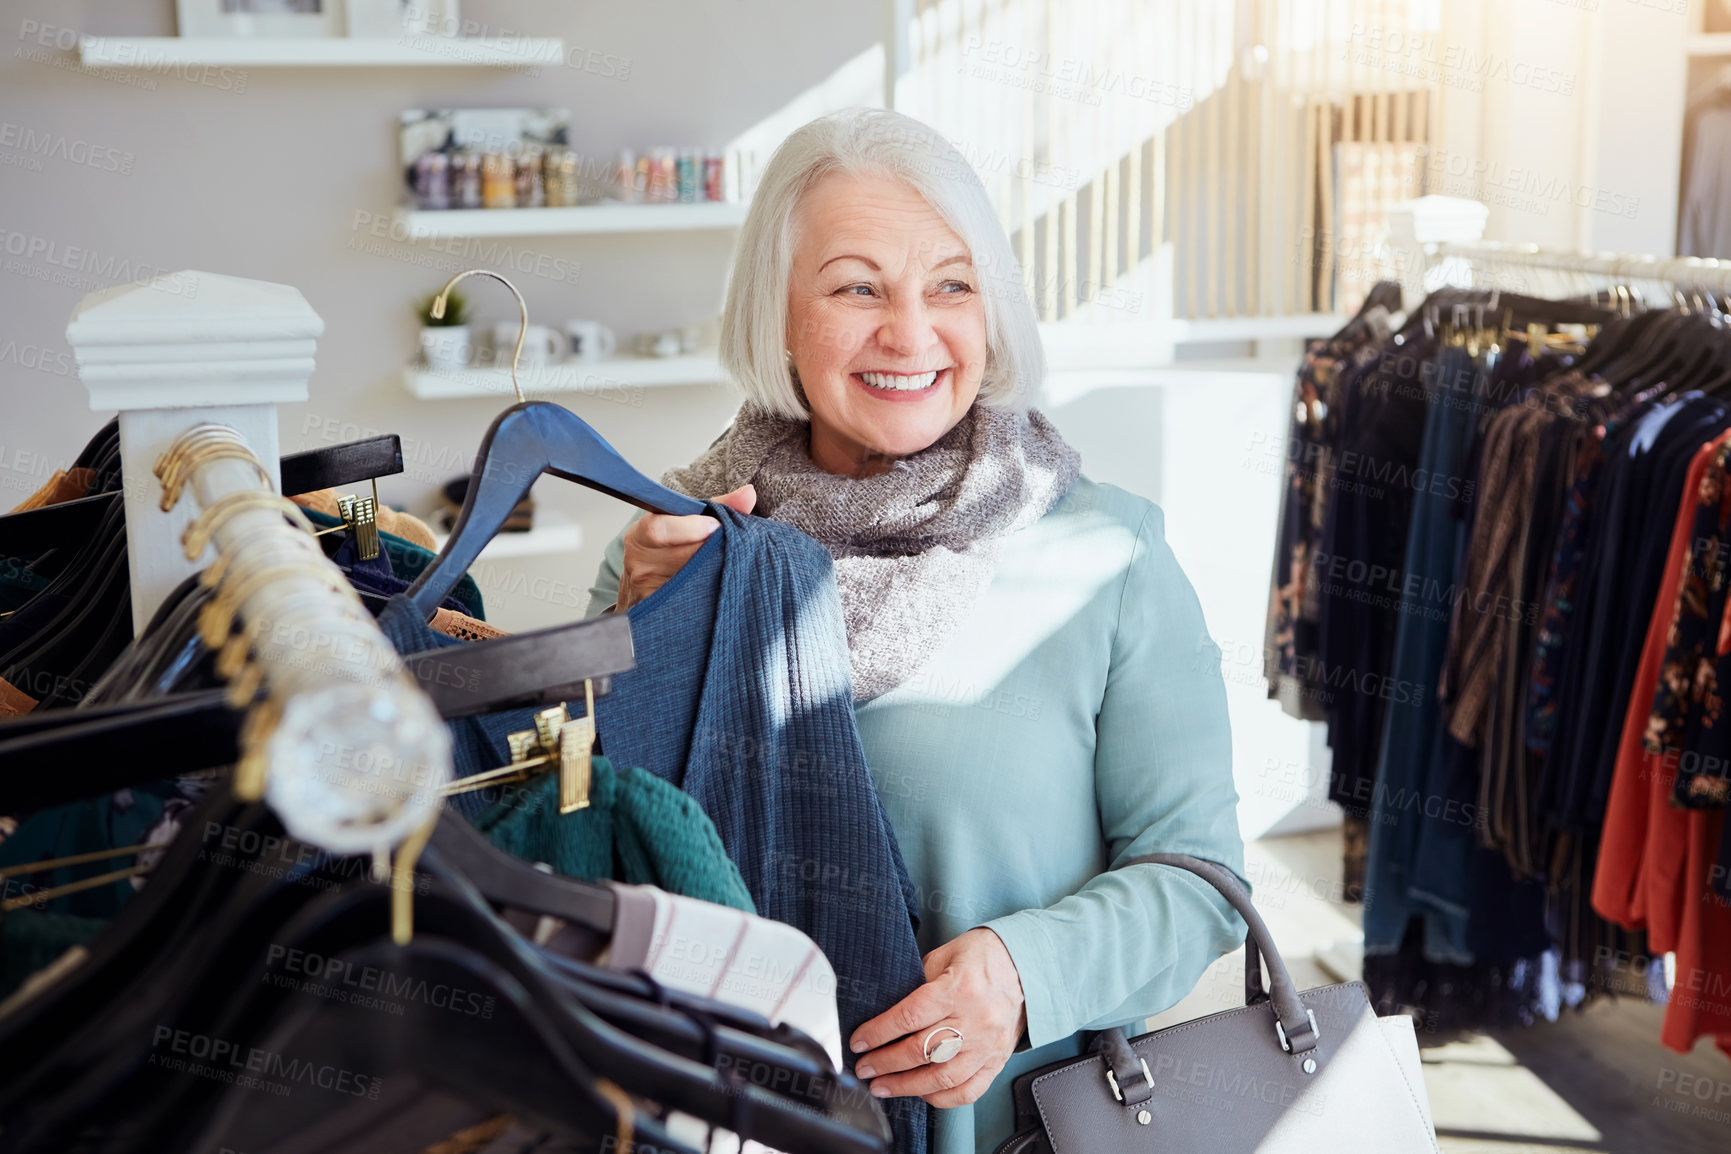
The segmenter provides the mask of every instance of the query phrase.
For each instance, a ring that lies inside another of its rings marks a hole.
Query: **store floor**
[[[1521,1030],[1499,1030],[1426,1046],[1422,1053],[1427,1086],[1444,1154],[1526,1154],[1530,1152],[1599,1151],[1608,1154],[1689,1154],[1731,1150],[1731,1062],[1704,1038],[1689,1056],[1672,1053],[1657,1042],[1664,1008],[1623,999],[1599,1001],[1585,1011]],[[1301,989],[1339,980],[1316,961],[1320,954],[1335,971],[1356,965],[1362,911],[1341,901],[1339,831],[1264,838],[1247,846],[1247,873],[1256,888],[1256,901]],[[1236,953],[1214,965],[1189,997],[1154,1021],[1158,1027],[1242,1004],[1243,958]]]

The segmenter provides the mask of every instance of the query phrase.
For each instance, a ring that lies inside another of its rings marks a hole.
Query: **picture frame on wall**
[[[460,0],[404,0],[403,30],[412,34],[458,36],[460,27]]]
[[[406,35],[442,35],[456,37],[459,27],[459,0],[346,0],[347,36],[354,38],[390,38]]]
[[[345,33],[344,0],[176,0],[178,32],[181,37],[342,37]]]

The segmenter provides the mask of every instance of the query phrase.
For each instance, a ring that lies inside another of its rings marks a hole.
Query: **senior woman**
[[[1111,868],[1140,853],[1192,853],[1243,873],[1223,682],[1196,595],[1163,537],[1161,510],[1147,500],[1080,475],[1078,456],[1043,415],[1025,408],[1044,376],[1043,350],[1011,248],[977,176],[954,148],[926,126],[889,111],[853,110],[815,120],[790,136],[767,165],[742,232],[723,317],[722,363],[748,396],[728,431],[690,466],[667,475],[669,486],[800,527],[830,550],[845,612],[858,731],[919,897],[926,984],[854,1032],[856,1071],[880,1097],[916,1095],[937,1108],[932,1145],[937,1154],[989,1151],[1013,1131],[1010,1081],[1017,1072],[1079,1052],[1079,1031],[1137,1024],[1183,998],[1212,961],[1242,941],[1243,924],[1213,891],[1185,873],[1154,865]],[[628,608],[663,585],[719,525],[709,517],[639,517],[607,549],[589,611]]]

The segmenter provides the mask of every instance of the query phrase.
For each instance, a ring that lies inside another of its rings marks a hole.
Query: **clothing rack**
[[[237,794],[265,797],[294,837],[337,854],[383,853],[435,818],[453,765],[449,737],[431,700],[408,675],[395,649],[315,542],[300,511],[280,497],[276,404],[304,399],[322,321],[293,287],[197,272],[183,272],[85,297],[67,330],[93,410],[119,408],[127,540],[135,634],[141,631],[172,591],[195,573],[222,574],[216,596],[199,619],[209,645],[225,645],[232,704],[243,708],[261,688],[265,696],[249,715],[236,780]]]
[[[1479,285],[1516,290],[1526,285],[1499,284],[1497,278],[1508,279],[1507,274],[1526,271],[1545,272],[1600,278],[1615,283],[1658,283],[1676,288],[1697,287],[1731,293],[1731,260],[1690,257],[1663,258],[1647,254],[1592,253],[1546,248],[1537,245],[1494,242],[1440,243],[1426,246],[1425,286],[1430,290],[1444,284]]]
[[[1538,1019],[1597,993],[1665,995],[1665,972],[1645,959],[1674,953],[1677,994],[1667,1005],[1661,1041],[1683,1053],[1708,1034],[1731,1054],[1731,1011],[1690,991],[1731,971],[1731,896],[1723,892],[1731,851],[1721,837],[1727,786],[1714,686],[1728,679],[1717,640],[1726,611],[1720,565],[1728,532],[1716,494],[1726,492],[1731,421],[1731,329],[1724,322],[1731,261],[1546,251],[1535,246],[1442,242],[1426,250],[1435,296],[1406,302],[1411,314],[1398,333],[1381,317],[1361,317],[1308,351],[1298,370],[1267,629],[1269,692],[1289,715],[1329,723],[1330,796],[1347,814],[1345,879],[1364,899],[1365,978],[1377,1000],[1409,1007],[1442,1030]],[[1332,670],[1374,671],[1380,684],[1414,688],[1406,698],[1337,690]]]

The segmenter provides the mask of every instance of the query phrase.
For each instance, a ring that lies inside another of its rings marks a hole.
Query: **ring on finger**
[[[964,1041],[963,1033],[952,1026],[939,1026],[928,1033],[922,1044],[922,1055],[928,1064],[939,1064],[951,1060],[959,1053]],[[954,1036],[942,1038],[934,1046],[933,1042],[938,1036],[946,1033]]]

